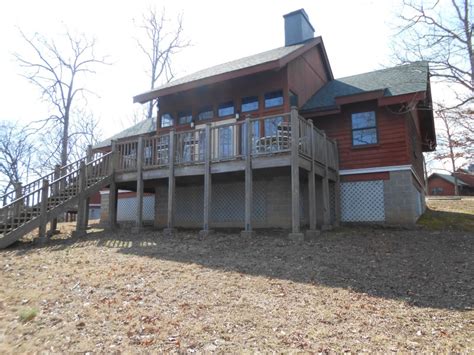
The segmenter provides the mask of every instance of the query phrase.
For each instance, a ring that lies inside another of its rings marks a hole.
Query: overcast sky
[[[304,8],[316,30],[316,35],[322,35],[335,78],[378,69],[389,64],[389,44],[396,0],[294,0],[290,1],[264,0],[210,1],[206,0],[192,1],[179,0],[167,1],[109,1],[87,0],[78,1],[26,0],[2,1],[0,7],[0,120],[11,119],[27,122],[48,116],[48,108],[39,101],[39,91],[20,76],[21,70],[13,58],[12,52],[27,53],[26,47],[19,35],[19,28],[28,35],[37,32],[49,37],[61,35],[67,29],[97,38],[96,51],[98,55],[107,55],[112,65],[97,68],[97,75],[88,78],[86,86],[98,95],[89,97],[89,108],[100,121],[105,136],[109,136],[123,129],[123,125],[133,114],[132,96],[148,90],[148,80],[144,73],[145,64],[143,55],[137,47],[135,40],[140,34],[133,22],[152,4],[158,9],[165,8],[168,16],[172,19],[182,12],[184,17],[184,34],[194,45],[175,56],[174,65],[176,73],[181,76],[203,68],[284,45],[283,15],[299,8]]]

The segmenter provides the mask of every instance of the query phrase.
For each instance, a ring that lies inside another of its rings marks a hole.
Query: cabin
[[[119,188],[137,192],[137,202],[144,193],[154,194],[154,226],[171,233],[176,228],[201,228],[204,235],[214,228],[242,228],[244,234],[252,233],[254,228],[289,228],[296,237],[305,229],[312,235],[339,223],[364,222],[392,224],[414,224],[425,208],[424,153],[436,148],[428,63],[420,62],[337,79],[334,79],[322,37],[314,37],[314,29],[305,11],[301,9],[284,15],[285,46],[199,71],[133,97],[135,102],[145,104],[152,100],[159,102],[156,130],[137,136],[113,140],[110,146],[119,156],[115,173],[115,182],[106,201],[114,211],[107,213],[115,222],[117,217],[117,192]],[[142,202],[137,203],[136,229],[143,224]]]
[[[455,173],[450,175],[446,174],[436,173],[431,174],[428,178],[428,194],[434,196],[455,196],[456,194],[455,188],[456,182],[458,186],[458,195],[463,196],[474,196],[474,174],[470,173],[466,171],[459,170]]]

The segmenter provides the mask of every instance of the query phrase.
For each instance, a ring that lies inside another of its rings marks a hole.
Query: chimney
[[[315,31],[309,20],[308,16],[304,10],[305,9],[300,9],[287,14],[283,16],[285,23],[285,46],[289,46],[301,43],[313,38]]]

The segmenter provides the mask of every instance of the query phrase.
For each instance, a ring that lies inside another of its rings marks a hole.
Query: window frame
[[[379,137],[377,119],[376,111],[374,110],[369,110],[371,111],[366,111],[352,112],[351,115],[351,144],[353,148],[359,148],[370,147],[375,146],[379,144]],[[354,132],[360,131],[364,131],[365,130],[374,130],[375,132],[375,142],[371,143],[354,144]],[[368,114],[366,113],[371,113],[373,114],[374,122],[374,126],[367,126],[355,128],[354,127],[353,121],[354,115],[361,114]]]
[[[207,105],[209,106],[204,106],[199,109],[196,117],[196,121],[202,121],[211,120],[215,118],[215,111],[213,105]],[[208,118],[200,118],[200,115],[203,113],[208,113],[206,112],[210,112],[212,113],[212,117]]]
[[[161,115],[160,116],[160,128],[164,128],[173,127],[175,124],[175,120],[174,116],[170,113],[168,112],[166,112]],[[163,124],[163,120],[164,116],[169,116],[171,121],[171,124],[164,126]]]
[[[260,107],[259,96],[257,95],[250,95],[252,96],[248,96],[241,98],[241,112],[244,113],[253,112],[258,111]],[[253,109],[248,110],[244,110],[244,104],[254,103],[255,102],[257,103],[257,107]],[[255,100],[244,103],[245,100],[250,100],[248,99],[253,99]]]
[[[228,100],[230,101],[221,102],[223,103],[218,104],[217,110],[217,114],[218,118],[229,117],[235,115],[236,111],[234,101],[232,100]],[[232,107],[233,110],[232,113],[221,115],[220,112],[221,108],[226,108],[228,107]],[[227,105],[230,104],[229,106],[225,106],[223,105]]]
[[[189,124],[194,121],[193,120],[194,116],[193,118],[192,110],[191,109],[180,111],[179,111],[177,115],[177,121],[178,125],[184,125]],[[190,121],[182,122],[181,121],[182,118],[189,118],[190,116]]]
[[[285,101],[284,93],[282,89],[277,89],[279,90],[275,90],[264,93],[263,100],[264,98],[264,109],[272,109],[276,108],[281,107],[284,105]],[[268,96],[272,94],[277,94],[275,93],[280,93],[281,95],[281,104],[278,104],[270,106],[267,105],[267,100],[270,100],[275,98],[276,97],[272,97],[267,99],[267,95]]]

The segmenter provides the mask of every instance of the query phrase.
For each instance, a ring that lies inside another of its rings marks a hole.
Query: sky
[[[25,123],[48,117],[49,107],[41,100],[39,90],[21,76],[22,70],[13,57],[13,53],[28,54],[27,48],[19,33],[20,28],[28,37],[36,32],[54,39],[68,31],[85,34],[96,39],[95,53],[99,56],[106,56],[110,65],[96,67],[96,74],[84,78],[85,86],[95,94],[88,96],[88,108],[99,120],[104,138],[123,130],[131,121],[138,104],[133,104],[132,97],[149,89],[144,55],[136,45],[136,40],[144,37],[135,25],[150,6],[165,10],[170,20],[168,28],[172,29],[178,14],[183,13],[184,35],[193,44],[173,58],[173,67],[177,77],[214,65],[285,45],[283,14],[302,8],[306,11],[318,35],[322,35],[335,78],[379,69],[390,64],[389,40],[393,30],[391,26],[397,1],[393,0],[283,0],[193,1],[187,0],[157,1],[130,1],[84,0],[80,1],[26,0],[0,2],[0,120],[16,120]]]

